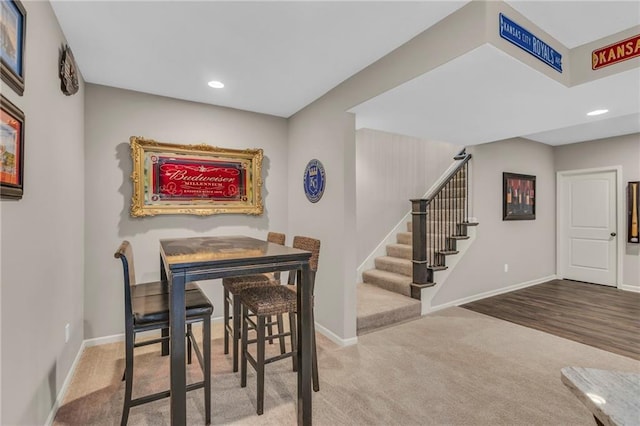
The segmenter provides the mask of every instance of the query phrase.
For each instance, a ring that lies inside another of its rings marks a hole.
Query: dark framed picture
[[[535,208],[536,176],[503,172],[503,220],[535,220]]]
[[[627,242],[629,243],[640,244],[640,209],[639,205],[640,201],[640,181],[634,181],[632,182],[628,182],[628,197],[627,201],[628,211],[628,237]]]
[[[24,66],[26,23],[26,11],[20,0],[0,0],[0,74],[3,81],[20,95],[24,93]]]
[[[0,95],[0,197],[8,199],[20,199],[23,195],[23,175],[24,153],[24,113],[4,97]]]

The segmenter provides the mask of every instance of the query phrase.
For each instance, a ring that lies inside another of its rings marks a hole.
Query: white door
[[[570,175],[560,175],[558,204],[560,224],[559,248],[562,252],[560,258],[559,272],[562,278],[612,286],[616,286],[617,264],[617,229],[616,170]]]

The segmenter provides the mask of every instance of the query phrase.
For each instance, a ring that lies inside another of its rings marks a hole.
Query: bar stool
[[[136,334],[143,331],[163,329],[169,329],[169,295],[161,282],[136,284],[133,263],[133,252],[129,241],[123,241],[114,256],[122,261],[124,277],[125,313],[125,371],[124,375],[125,385],[124,405],[121,420],[121,426],[127,425],[130,408],[139,405],[171,396],[168,390],[132,399],[134,352],[134,348],[151,344],[160,343],[170,338],[168,336],[139,342],[135,342]],[[203,381],[187,386],[187,391],[204,388],[205,424],[211,424],[211,317],[213,310],[213,306],[206,296],[194,282],[187,286],[185,297],[186,310],[188,363],[191,363],[191,353],[193,347],[203,372]],[[203,326],[203,350],[201,353],[191,329],[191,323],[202,322]]]
[[[238,345],[240,340],[241,326],[241,305],[239,299],[235,296],[244,289],[269,285],[280,285],[280,273],[270,274],[271,273],[254,275],[223,278],[224,298],[224,353],[229,354],[229,341],[231,336],[232,342],[233,372],[238,372]],[[284,245],[286,236],[282,233],[269,232],[267,236],[267,242]],[[273,323],[269,320],[270,335],[274,334],[271,328]],[[230,316],[230,305],[232,309],[232,313]],[[280,346],[284,346],[284,341],[282,341]]]
[[[296,316],[297,308],[297,296],[293,287],[296,283],[297,272],[293,271],[289,274],[288,285],[252,287],[242,291],[235,297],[240,299],[242,307],[241,358],[241,387],[246,387],[247,363],[251,364],[256,371],[257,377],[257,415],[263,414],[264,402],[264,365],[292,356],[294,372],[297,368]],[[278,324],[282,323],[282,314],[289,314],[290,331],[284,334],[280,328],[278,334],[269,337],[283,339],[290,336],[291,352],[285,352],[281,346],[281,354],[265,359],[266,329],[268,325],[267,318],[274,315],[278,316]],[[296,236],[293,242],[294,248],[310,251],[312,255],[309,262],[311,281],[311,292],[313,296],[320,248],[320,241],[312,238]],[[314,318],[312,309],[312,374],[314,391],[319,391],[319,383]],[[256,359],[248,352],[248,345],[256,342]],[[256,339],[248,339],[249,330],[256,330]],[[251,318],[255,315],[255,321]]]

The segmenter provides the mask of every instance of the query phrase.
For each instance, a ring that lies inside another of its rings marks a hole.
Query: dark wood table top
[[[167,266],[172,270],[204,265],[213,267],[222,265],[268,263],[274,261],[296,261],[307,260],[310,256],[310,252],[276,244],[245,236],[211,236],[209,237],[198,237],[160,240],[161,250]]]

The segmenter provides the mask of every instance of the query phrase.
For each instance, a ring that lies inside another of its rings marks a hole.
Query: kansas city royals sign
[[[306,166],[304,174],[304,189],[306,196],[311,203],[315,203],[320,200],[324,192],[326,180],[324,167],[320,161],[316,159],[312,159]]]
[[[557,51],[530,32],[513,21],[501,13],[499,15],[499,25],[500,37],[519,47],[539,60],[550,66],[562,74],[562,55]]]

